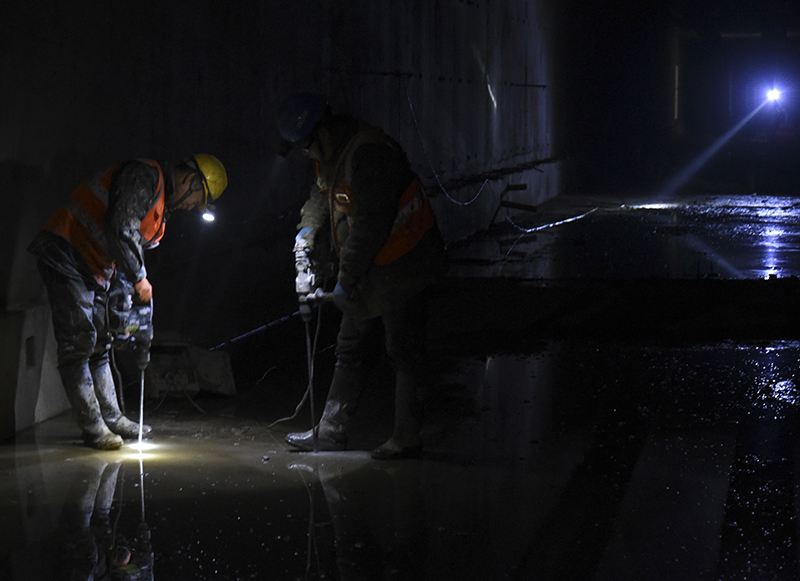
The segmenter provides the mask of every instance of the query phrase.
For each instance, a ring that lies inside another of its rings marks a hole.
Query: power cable
[[[476,195],[470,200],[466,202],[459,201],[452,197],[441,181],[438,173],[433,165],[429,155],[427,149],[416,114],[414,106],[410,96],[407,83],[403,83],[415,128],[421,144],[422,149],[429,166],[438,185],[441,190],[450,201],[460,206],[467,206],[476,201],[481,194],[485,186],[489,179],[487,178]]]
[[[293,317],[299,315],[299,311],[295,311],[294,313],[279,318],[257,328],[219,344],[209,349],[211,351],[215,350],[248,337],[289,320]]]
[[[579,220],[589,215],[598,210],[598,208],[593,208],[593,209],[580,215],[551,223],[546,224],[531,228],[524,228],[515,223],[508,215],[505,220],[510,223],[512,227],[521,232],[521,233],[512,244],[501,262],[498,270],[498,274],[500,273],[507,262],[510,254],[518,242],[527,234],[543,230],[561,225]]]
[[[315,432],[315,447],[316,449],[317,426],[314,407],[313,394],[313,384],[315,368],[314,363],[316,356],[319,336],[322,325],[322,304],[319,304],[316,326],[314,333],[313,344],[311,340],[309,324],[310,323],[306,322],[306,337],[308,372],[308,385],[300,401],[297,405],[293,414],[290,416],[276,420],[266,427],[271,428],[280,423],[292,420],[296,418],[306,401],[311,397],[311,403],[312,425]]]
[[[572,222],[583,218],[598,210],[600,208],[593,208],[593,209],[583,214],[562,220],[527,229],[513,222],[509,216],[505,219],[516,229],[524,234],[539,231]]]

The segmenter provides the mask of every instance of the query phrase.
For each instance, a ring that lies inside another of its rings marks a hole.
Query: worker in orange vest
[[[47,289],[57,346],[58,367],[62,382],[87,446],[103,450],[120,449],[124,438],[138,437],[139,425],[122,415],[109,363],[108,292],[112,278],[121,277],[133,285],[139,300],[145,303],[151,300],[153,291],[146,272],[143,251],[157,245],[163,236],[167,219],[174,210],[205,209],[211,201],[216,200],[227,186],[227,175],[221,162],[212,155],[198,154],[176,163],[140,159],[118,164],[77,188],[66,203],[50,218],[28,248],[37,258],[37,265]],[[142,426],[143,436],[152,432],[149,426]]]
[[[332,242],[339,268],[333,298],[343,314],[337,341],[337,362],[322,417],[314,431],[287,434],[287,443],[302,450],[342,450],[347,448],[347,423],[355,411],[362,389],[365,349],[373,328],[383,325],[387,353],[395,369],[395,414],[392,438],[371,453],[375,459],[393,459],[418,456],[422,450],[420,431],[425,360],[426,290],[448,270],[445,248],[431,205],[401,146],[380,129],[349,116],[333,114],[324,97],[312,94],[297,94],[284,101],[277,120],[278,129],[286,141],[297,146],[316,164],[317,183],[304,207],[295,246],[313,247],[321,233]]]

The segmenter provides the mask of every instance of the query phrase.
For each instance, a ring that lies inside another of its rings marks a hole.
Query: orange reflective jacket
[[[403,193],[398,203],[397,212],[389,238],[373,260],[376,265],[387,265],[402,257],[417,245],[426,233],[435,223],[434,213],[418,178],[414,178]],[[349,184],[352,178],[352,159],[355,152],[360,145],[367,143],[379,143],[395,148],[400,148],[379,129],[363,124],[344,153],[345,175],[333,190],[333,195],[329,197],[330,205],[345,214],[349,214],[354,201],[354,194]]]
[[[108,206],[109,191],[113,175],[118,166],[115,165],[99,177],[86,182],[74,190],[66,205],[61,207],[45,224],[44,229],[59,235],[68,241],[77,249],[100,284],[105,284],[113,272],[114,262],[110,255],[105,230],[105,217]],[[140,224],[140,232],[146,248],[154,247],[163,237],[165,227],[165,212],[166,206],[163,171],[156,161],[149,160],[140,161],[158,169],[158,183],[156,191],[156,201]]]

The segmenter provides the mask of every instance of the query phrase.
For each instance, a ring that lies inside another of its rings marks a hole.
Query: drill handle
[[[315,291],[305,294],[299,296],[299,301],[302,305],[304,303],[315,304],[320,304],[333,301],[333,292],[326,292],[321,288],[317,288]]]

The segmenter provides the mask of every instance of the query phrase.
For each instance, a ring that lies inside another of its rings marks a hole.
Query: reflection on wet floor
[[[753,279],[800,276],[800,199],[752,194],[734,196],[713,195],[682,197],[656,203],[635,197],[620,199],[574,197],[544,203],[540,211],[510,218],[505,229],[495,235],[479,237],[451,250],[455,263],[453,272],[459,276],[501,276],[534,279],[634,279],[643,277]],[[566,219],[582,217],[580,221],[563,223]]]
[[[796,313],[784,324],[797,289],[765,279],[794,277],[799,272],[797,203],[786,198],[705,196],[663,203],[577,199],[514,219],[530,233],[508,227],[453,248],[455,279],[435,296],[432,347],[436,375],[426,396],[425,452],[421,461],[377,462],[368,453],[388,437],[391,423],[391,390],[375,388],[354,421],[351,452],[299,454],[282,441],[286,432],[309,428],[308,412],[270,429],[274,420],[290,416],[306,385],[304,351],[274,367],[253,370],[254,381],[234,399],[211,397],[196,407],[180,396],[146,407],[145,419],[156,430],[151,449],[96,452],[80,446],[78,431],[68,414],[49,420],[0,447],[0,579],[35,581],[61,578],[162,579],[400,579],[404,580],[569,579],[615,580],[798,579],[797,465],[798,343]],[[322,350],[318,380],[323,388],[332,367],[333,350]],[[500,285],[467,278],[498,274],[510,284]],[[377,365],[374,384],[390,376]]]
[[[50,579],[92,566],[107,568],[129,556],[128,573],[149,567],[155,578],[178,579],[762,579],[793,579],[798,572],[794,466],[797,460],[794,430],[799,392],[795,382],[800,343],[790,342],[751,345],[731,343],[666,347],[569,341],[548,343],[531,353],[442,357],[439,387],[429,394],[423,460],[380,463],[369,458],[370,439],[355,437],[355,451],[342,453],[297,453],[286,450],[281,432],[266,429],[276,410],[249,410],[239,415],[224,407],[207,417],[181,400],[147,417],[158,433],[144,457],[132,449],[99,453],[81,448],[69,417],[47,422],[1,450],[2,487],[3,579]]]

